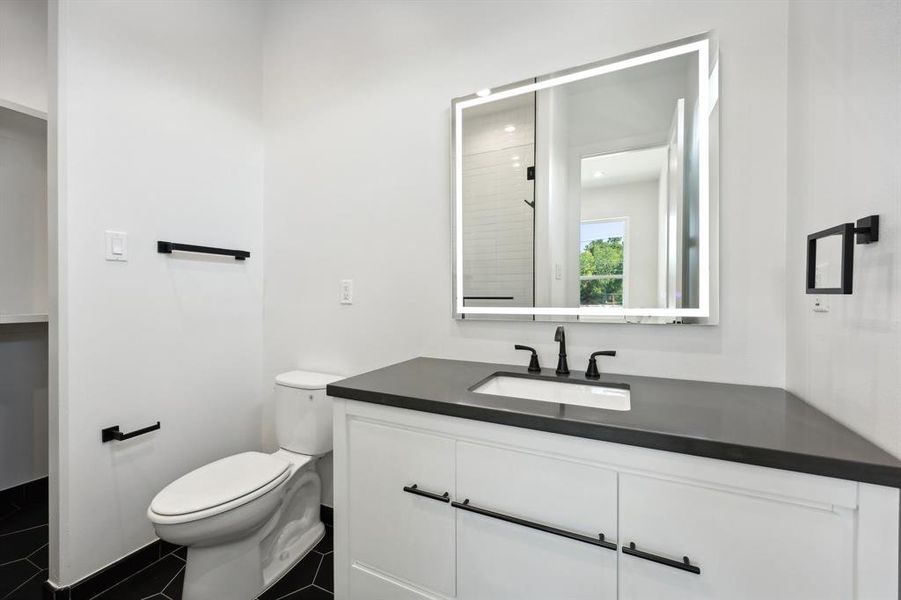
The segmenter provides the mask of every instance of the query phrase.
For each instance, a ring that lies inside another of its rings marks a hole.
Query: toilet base
[[[309,554],[324,537],[325,533],[325,526],[320,522],[317,526],[304,534],[295,547],[299,549],[307,548],[301,552],[293,554],[290,558],[285,557],[285,560],[274,563],[264,570],[263,576],[264,582],[264,591],[268,589],[276,583],[295,566]]]
[[[207,547],[188,547],[182,600],[208,600],[214,598],[218,600],[247,600],[257,597],[263,586],[260,547],[258,535],[230,543]]]

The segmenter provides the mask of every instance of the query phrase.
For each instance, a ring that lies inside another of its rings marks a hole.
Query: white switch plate
[[[105,231],[105,259],[109,261],[126,262],[128,254],[127,232],[111,231]]]
[[[349,305],[353,304],[353,279],[345,279],[340,281],[340,304],[345,305]]]

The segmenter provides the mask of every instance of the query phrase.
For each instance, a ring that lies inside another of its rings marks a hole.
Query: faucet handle
[[[616,351],[596,351],[590,355],[588,367],[584,376],[589,379],[600,379],[600,374],[597,365],[596,356],[607,356],[616,357]]]
[[[523,350],[530,351],[531,353],[530,363],[528,369],[529,372],[540,372],[541,368],[538,360],[538,356],[536,351],[533,347],[517,344],[514,346],[516,350]]]

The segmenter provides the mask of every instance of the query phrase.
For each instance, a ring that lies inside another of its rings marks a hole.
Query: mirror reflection
[[[709,305],[709,226],[704,227],[709,208],[709,120],[715,117],[715,98],[710,98],[708,39],[704,37],[582,69],[544,77],[498,91],[487,90],[455,102],[455,133],[457,236],[455,305],[458,313],[602,315],[608,314],[693,315],[706,316]]]

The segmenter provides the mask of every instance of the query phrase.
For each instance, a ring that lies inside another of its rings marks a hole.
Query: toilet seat
[[[215,461],[190,472],[168,485],[153,500],[148,510],[148,516],[154,523],[163,524],[184,523],[210,517],[244,505],[276,488],[290,476],[292,463],[278,456],[256,452],[245,452]]]

